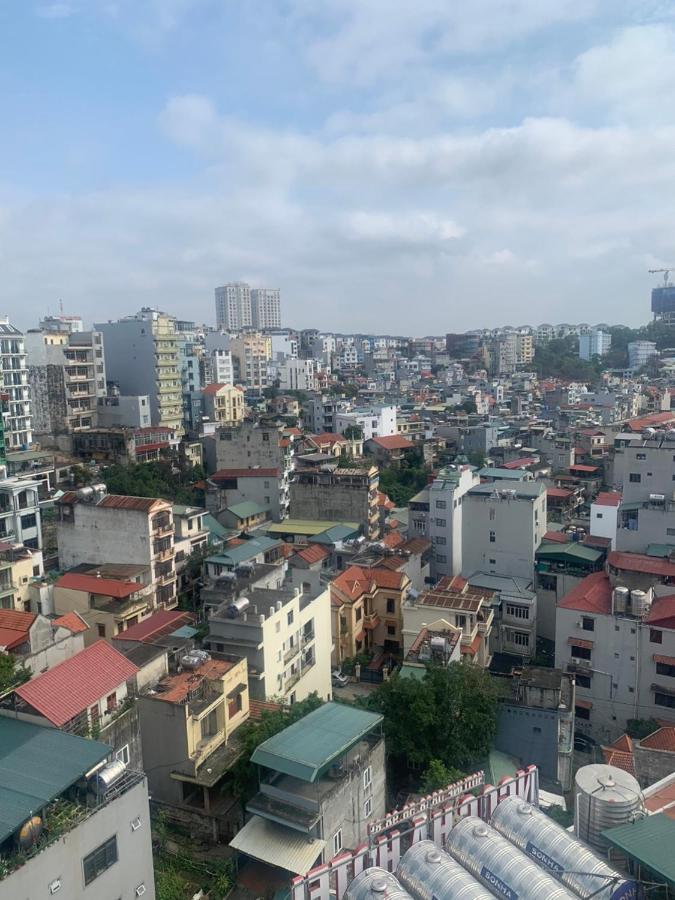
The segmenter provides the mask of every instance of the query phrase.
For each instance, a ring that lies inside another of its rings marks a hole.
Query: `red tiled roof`
[[[675,628],[675,594],[664,596],[654,599],[649,613],[645,620],[650,624],[658,624],[670,628]]]
[[[381,543],[386,547],[390,549],[397,548],[405,542],[403,538],[400,533],[396,532],[390,532],[381,539]]]
[[[599,492],[593,501],[594,504],[611,507],[618,507],[621,501],[622,497],[621,493],[617,492]]]
[[[315,435],[308,435],[306,440],[310,441],[318,446],[327,445],[331,446],[340,443],[348,443],[347,439],[343,435],[338,433],[325,432]]]
[[[421,555],[432,546],[431,541],[425,538],[419,537],[414,537],[408,539],[400,548],[401,550],[408,551],[413,555]]]
[[[330,552],[324,547],[318,544],[310,544],[305,548],[297,552],[297,556],[301,558],[309,564],[316,563],[321,561],[330,556]]]
[[[675,727],[669,726],[660,728],[640,741],[640,746],[650,749],[665,751],[675,753]]]
[[[568,592],[558,604],[559,608],[593,612],[609,615],[611,611],[611,586],[606,572],[596,572],[585,577]]]
[[[406,438],[398,435],[390,435],[392,436],[375,437],[370,440],[379,447],[386,450],[408,450],[414,448],[414,444]]]
[[[469,655],[475,656],[479,649],[482,639],[482,634],[478,633],[472,641],[468,648],[464,648]]]
[[[74,633],[81,633],[88,630],[89,626],[85,620],[75,611],[71,611],[53,620],[53,624],[67,629]]]
[[[276,712],[284,708],[282,705],[271,701],[263,701],[251,699],[249,701],[249,718],[253,720],[261,720],[264,712]]]
[[[157,451],[155,450],[160,450],[169,446],[169,442],[167,441],[161,442],[140,444],[136,446],[136,452],[135,450],[137,456],[144,454],[142,453]]]
[[[573,495],[573,491],[561,488],[554,487],[546,488],[547,497],[558,499],[565,499]]]
[[[396,590],[401,589],[406,576],[402,574],[385,568],[377,567],[366,569],[353,565],[338,576],[330,585],[352,600],[356,600],[365,593],[370,591],[377,587]]]
[[[26,642],[29,637],[29,631],[36,618],[35,614],[21,611],[0,609],[0,647],[4,647],[8,651]]]
[[[135,429],[134,432],[136,434],[153,434],[157,433],[172,434],[175,432],[175,429],[165,426],[148,426],[146,427],[140,427]]]
[[[377,503],[378,507],[383,507],[388,510],[395,508],[395,504],[386,494],[381,491],[377,491]]]
[[[535,463],[535,459],[531,457],[521,457],[504,463],[502,467],[503,468],[512,470],[522,468]]]
[[[279,468],[231,468],[229,469],[221,469],[209,476],[210,480],[215,481],[236,478],[258,477],[267,478],[277,478],[279,474]]]
[[[611,538],[594,535],[586,534],[581,542],[584,545],[592,547],[605,549],[610,547],[612,542]]]
[[[55,582],[55,587],[86,592],[99,595],[113,597],[117,599],[124,599],[143,589],[144,585],[138,582],[132,582],[107,578],[100,578],[94,575],[81,574],[71,572],[65,574]]]
[[[585,465],[581,464],[576,464],[569,467],[570,471],[574,470],[576,471],[589,473],[596,472],[600,469],[596,466]]]
[[[664,558],[656,557],[623,551],[610,551],[608,558],[609,565],[623,570],[666,577],[675,577],[675,564]]]
[[[569,543],[569,538],[567,534],[563,532],[557,531],[547,531],[544,535],[543,539],[550,542],[563,543]]]
[[[104,640],[100,640],[16,689],[15,693],[58,728],[63,725],[134,676],[139,671],[136,666]]]
[[[194,620],[193,614],[179,610],[159,610],[115,636],[111,639],[145,642],[152,642],[152,640],[173,632],[184,625],[190,625]]]
[[[170,508],[170,504],[166,501],[156,498],[151,498],[117,495],[106,495],[97,503],[97,508],[104,508],[125,509],[150,512],[157,508]]]
[[[602,750],[606,765],[614,766],[635,775],[634,766],[633,753],[621,751],[603,747]]]
[[[167,676],[158,683],[155,699],[171,703],[183,703],[190,693],[197,688],[206,680],[214,680],[220,678],[234,667],[237,663],[231,660],[221,660],[209,659],[202,663],[198,668]]]
[[[648,427],[652,427],[658,425],[665,425],[675,421],[675,412],[659,412],[629,420],[626,424],[626,427],[629,431],[638,432]]]
[[[213,383],[207,386],[201,391],[205,395],[214,395],[224,388],[231,388],[234,386],[223,383]],[[241,387],[238,386],[233,389],[243,392]]]

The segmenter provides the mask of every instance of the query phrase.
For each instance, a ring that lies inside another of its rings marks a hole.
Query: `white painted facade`
[[[468,466],[443,468],[429,487],[428,536],[434,546],[431,567],[432,575],[437,578],[447,575],[460,574],[463,568],[462,543],[462,519],[464,498],[468,491],[480,483],[480,477]]]
[[[374,437],[392,436],[397,434],[397,410],[395,406],[383,406],[368,408],[354,408],[347,412],[340,411],[335,413],[335,431],[342,434],[349,426],[357,426],[361,428],[363,433],[363,440],[366,441]]]

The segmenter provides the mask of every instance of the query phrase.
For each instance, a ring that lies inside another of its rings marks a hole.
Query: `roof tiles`
[[[558,604],[559,608],[577,610],[609,615],[611,611],[611,585],[606,572],[596,572],[587,576],[569,591]]]

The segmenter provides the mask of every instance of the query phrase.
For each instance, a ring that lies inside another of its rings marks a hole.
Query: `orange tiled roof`
[[[404,584],[405,575],[385,568],[377,567],[366,569],[353,565],[338,576],[332,583],[330,587],[335,587],[339,592],[351,600],[355,600],[378,587],[387,589],[400,590]]]
[[[67,629],[74,633],[80,633],[88,630],[89,626],[76,611],[71,611],[53,620],[53,624]]]

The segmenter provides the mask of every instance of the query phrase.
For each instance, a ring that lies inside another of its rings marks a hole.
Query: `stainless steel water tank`
[[[513,900],[570,900],[576,896],[543,870],[497,831],[476,817],[470,816],[459,821],[450,832],[447,842],[447,851],[495,895]]]
[[[624,770],[604,764],[592,764],[578,769],[575,778],[575,835],[605,856],[609,843],[601,836],[604,830],[630,822],[643,810],[643,797],[637,780]]]
[[[344,900],[414,900],[401,886],[396,877],[384,869],[377,867],[372,867],[365,870],[350,883],[344,895]]]
[[[403,887],[417,900],[492,900],[493,895],[455,860],[448,854],[440,849],[430,840],[423,840],[411,846],[403,856],[396,871],[396,875]]]
[[[501,801],[493,813],[491,820],[492,826],[546,871],[558,879],[581,898],[596,897],[600,900],[609,900],[616,895],[629,897],[632,885],[637,896],[637,884],[628,881],[584,844],[540,810],[517,798],[510,797]]]

